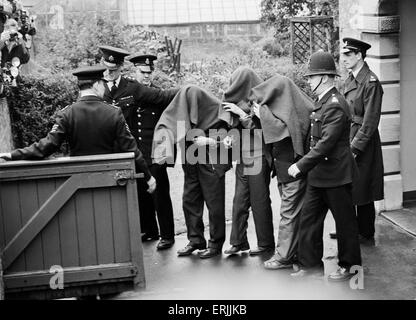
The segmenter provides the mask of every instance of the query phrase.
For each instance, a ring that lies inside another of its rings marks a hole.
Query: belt
[[[365,118],[358,116],[354,115],[352,118],[352,122],[356,124],[362,125],[363,123],[363,119]]]

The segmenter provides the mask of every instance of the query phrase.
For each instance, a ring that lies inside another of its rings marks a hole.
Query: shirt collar
[[[360,69],[359,69],[355,71],[350,72],[353,74],[354,78],[357,78],[358,75],[363,68],[364,66],[364,64],[363,64]]]
[[[318,97],[318,101],[319,101],[330,91],[334,88],[336,87],[334,86],[332,86],[326,90],[319,95]]]
[[[118,87],[120,83],[121,79],[121,76],[119,76],[116,80],[112,81],[107,80],[107,83],[111,84],[111,87],[109,84],[110,89],[112,87],[113,83]]]

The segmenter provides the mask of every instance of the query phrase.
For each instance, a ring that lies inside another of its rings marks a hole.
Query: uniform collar
[[[314,110],[316,111],[317,110],[321,108],[328,100],[331,96],[337,93],[337,89],[335,87],[331,87],[333,88],[330,88],[318,102]]]
[[[365,78],[370,70],[368,65],[365,61],[364,63],[360,70],[357,71],[359,72],[352,72],[353,75],[355,79],[358,83],[362,83]]]
[[[78,100],[81,101],[101,101],[103,100],[99,97],[94,95],[87,95],[82,97]]]
[[[321,98],[324,98],[326,94],[334,88],[336,87],[333,86],[329,88],[319,95],[318,100],[319,101],[323,99]]]

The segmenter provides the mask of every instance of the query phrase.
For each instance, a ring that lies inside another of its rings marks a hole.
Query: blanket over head
[[[183,140],[190,129],[199,129],[206,131],[221,121],[218,117],[221,104],[220,100],[210,93],[199,87],[192,85],[187,85],[180,89],[180,90],[162,114],[155,128],[153,143],[152,154],[153,163],[163,164],[165,163],[174,164],[175,158],[174,146]]]
[[[250,109],[246,103],[250,95],[251,89],[257,86],[264,81],[256,74],[254,70],[248,67],[240,67],[235,70],[230,79],[230,83],[228,88],[224,94],[222,101],[237,104],[245,113],[250,113]],[[227,122],[230,126],[235,127],[239,124],[239,120],[237,116],[226,111],[225,112],[221,106],[219,117],[224,121]]]
[[[283,122],[286,126],[292,141],[294,150],[297,155],[303,156],[306,152],[305,147],[310,124],[310,115],[314,107],[313,101],[304,93],[299,89],[293,81],[286,77],[281,75],[276,75],[253,89],[250,99],[258,102],[262,107],[260,110],[260,119],[266,144],[277,142],[283,137],[284,126],[279,126],[279,122]]]

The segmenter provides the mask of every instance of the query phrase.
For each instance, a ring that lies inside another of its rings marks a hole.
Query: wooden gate
[[[3,259],[4,282],[6,299],[48,299],[101,294],[110,294],[145,285],[136,179],[143,176],[135,174],[134,154],[127,153],[101,156],[75,157],[33,162],[23,161],[0,164],[0,249]]]

